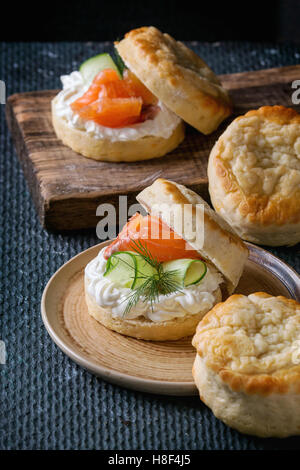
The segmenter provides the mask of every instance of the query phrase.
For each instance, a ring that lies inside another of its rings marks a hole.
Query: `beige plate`
[[[60,268],[50,279],[43,293],[41,307],[43,321],[51,337],[61,350],[77,363],[98,376],[118,385],[142,391],[170,395],[193,395],[197,393],[192,377],[191,370],[195,354],[190,338],[171,342],[151,342],[139,340],[121,335],[104,327],[88,314],[84,299],[83,272],[85,265],[96,256],[100,248],[110,243],[106,242],[90,248],[76,256]],[[257,291],[263,291],[275,295],[283,295],[300,300],[300,278],[294,270],[268,252],[248,243],[250,253],[245,270],[236,292],[247,294]]]

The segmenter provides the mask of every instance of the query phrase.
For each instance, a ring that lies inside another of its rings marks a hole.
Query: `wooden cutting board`
[[[220,77],[225,88],[229,90],[234,103],[234,114],[223,123],[217,131],[209,136],[205,136],[190,127],[187,127],[186,138],[180,146],[166,157],[147,161],[128,163],[115,163],[99,162],[83,157],[62,144],[56,137],[51,123],[50,102],[59,90],[38,91],[11,95],[6,105],[7,120],[25,175],[42,224],[45,228],[55,230],[66,230],[95,227],[100,218],[96,216],[96,208],[101,203],[113,203],[117,210],[119,195],[129,195],[128,204],[135,202],[135,195],[158,177],[164,177],[186,185],[198,192],[208,200],[206,167],[208,156],[215,141],[234,117],[247,111],[265,105],[281,104],[287,106],[292,106],[291,98],[293,91],[290,82],[300,78],[300,65],[257,71],[226,75]],[[296,110],[300,106],[293,106]]]

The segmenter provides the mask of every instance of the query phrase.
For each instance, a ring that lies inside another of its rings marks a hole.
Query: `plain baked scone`
[[[225,118],[231,114],[232,110],[231,102],[228,94],[215,74],[199,56],[181,42],[151,26],[152,27],[143,27],[133,30],[126,34],[124,39],[115,44],[118,51],[126,65],[145,85],[157,97],[171,110],[185,121],[203,133],[208,134],[214,131]]]
[[[224,302],[216,305],[199,323],[192,343],[197,350],[193,371],[193,375],[202,401],[211,408],[214,414],[228,425],[244,433],[265,437],[283,437],[300,434],[300,303],[282,296],[273,297],[265,293],[259,292],[248,296],[233,295]]]
[[[275,246],[297,244],[300,240],[300,116],[295,110],[281,106],[265,106],[256,110],[250,111],[234,120],[214,145],[209,158],[208,168],[209,190],[212,203],[215,209],[235,230],[243,239],[260,244]]]

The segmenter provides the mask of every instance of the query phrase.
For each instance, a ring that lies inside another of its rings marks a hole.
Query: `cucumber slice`
[[[104,276],[122,286],[122,287],[133,288],[135,284],[136,280],[137,272],[137,262],[135,254],[128,252],[114,252],[110,257],[107,262],[106,269]]]
[[[137,263],[137,271],[136,282],[134,286],[134,288],[138,287],[145,282],[146,278],[151,276],[156,273],[157,273],[156,269],[147,262],[143,257],[138,254],[135,254]]]
[[[103,53],[90,58],[82,63],[79,69],[84,79],[89,84],[99,72],[105,69],[110,68],[116,70],[121,79],[122,77],[119,70],[117,66],[111,57],[108,53]]]
[[[147,278],[157,273],[156,269],[152,266],[140,255],[134,252],[127,251],[125,252],[116,252],[111,255],[107,262],[106,269],[104,276],[115,282],[123,287],[132,288],[130,289],[136,288],[143,284]],[[164,271],[173,271],[175,274],[175,279],[180,286],[186,287],[197,283],[201,281],[207,272],[207,267],[204,261],[192,259],[180,259],[162,263]]]
[[[106,269],[104,276],[124,287],[135,288],[142,284],[146,278],[151,276],[157,271],[141,256],[134,252],[126,251],[128,252],[116,252],[111,255],[107,262]]]
[[[196,284],[202,280],[205,275],[207,271],[207,267],[205,263],[201,260],[189,259],[177,259],[179,260],[174,260],[163,263],[163,269],[166,271],[176,271],[177,273],[176,277],[179,284],[185,287]]]
[[[123,60],[119,54],[116,48],[116,46],[114,49],[115,61],[118,68],[122,76],[123,76],[123,73],[126,68],[126,66]]]

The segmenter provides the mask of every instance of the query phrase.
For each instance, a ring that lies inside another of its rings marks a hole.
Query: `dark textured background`
[[[300,30],[299,26],[300,4],[299,0],[274,0],[270,1],[254,0],[250,2],[238,2],[234,0],[226,0],[226,2],[208,2],[204,0],[185,0],[181,2],[170,0],[115,0],[111,1],[99,0],[53,0],[45,6],[38,0],[27,0],[19,3],[17,9],[15,2],[6,2],[3,14],[3,23],[4,27],[0,28],[0,40],[7,41],[69,41],[95,41],[114,40],[124,34],[131,29],[145,25],[155,25],[160,29],[184,40],[200,40],[204,41],[227,40],[282,41],[291,40],[300,42]]]
[[[202,0],[186,0],[182,2],[171,0],[115,0],[111,1],[99,0],[51,0],[46,16],[37,21],[37,12],[41,7],[41,3],[37,6],[35,0],[28,0],[19,3],[16,10],[14,2],[6,2],[6,22],[10,23],[12,27],[0,28],[0,40],[29,41],[93,40],[97,41],[112,40],[122,37],[128,30],[145,25],[155,25],[160,29],[182,39],[213,40],[218,39],[277,40],[283,32],[286,39],[295,39],[290,36],[292,25],[298,26],[297,15],[299,11],[296,0],[272,0],[271,4],[260,0],[251,0],[251,5],[230,0],[223,2],[209,2]],[[281,21],[282,15],[282,9],[288,13],[289,22],[285,24]],[[299,38],[299,28],[295,28],[298,33]]]
[[[4,106],[0,106],[0,155],[1,163],[0,200],[1,260],[0,337],[5,341],[7,349],[7,364],[0,366],[0,449],[259,449],[300,448],[300,438],[279,439],[261,439],[240,435],[217,420],[198,398],[177,398],[157,396],[134,392],[111,385],[94,377],[69,360],[52,342],[43,326],[40,314],[40,298],[48,278],[67,260],[84,249],[98,242],[94,231],[71,234],[51,234],[42,229],[38,221],[5,123]],[[109,48],[109,44],[83,43],[1,43],[0,48],[0,78],[6,82],[8,95],[17,92],[60,87],[59,76],[77,68],[83,59]],[[190,45],[220,74],[300,63],[300,46],[250,43],[194,43]],[[271,250],[300,272],[299,246]]]

